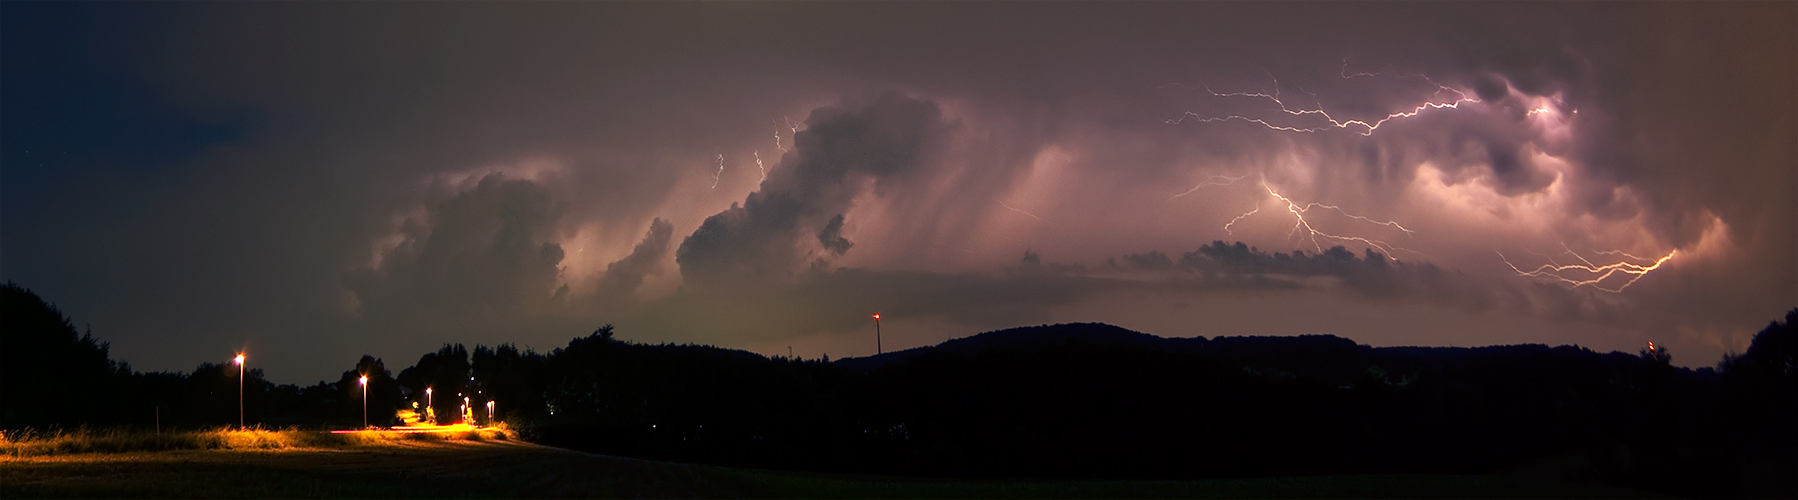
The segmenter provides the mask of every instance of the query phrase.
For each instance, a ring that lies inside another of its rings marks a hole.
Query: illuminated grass
[[[257,448],[272,443],[295,446],[276,437],[240,436],[242,447],[0,458],[0,498],[641,498],[1430,498],[1633,498],[1653,495],[1595,485],[1486,476],[1385,475],[1170,481],[1065,481],[1014,479],[936,479],[787,472],[650,461],[587,454],[529,444],[492,432],[475,441],[458,435],[427,437],[416,435],[331,435],[342,448],[318,447]],[[278,436],[317,437],[321,434],[265,431]]]
[[[1560,498],[1644,497],[1644,493],[1595,485],[1491,476],[1397,475],[1166,481],[1067,481],[1012,479],[933,479],[788,472],[651,461],[579,453],[522,442],[510,430],[451,428],[438,432],[350,432],[218,428],[199,431],[163,433],[121,429],[39,433],[10,433],[0,437],[0,498],[118,498],[133,497],[236,498],[404,498],[589,497],[884,498]]]
[[[335,433],[311,430],[289,429],[273,430],[258,428],[240,430],[228,427],[203,430],[158,433],[139,429],[111,429],[95,430],[83,428],[70,431],[58,430],[48,432],[24,431],[0,432],[0,457],[28,457],[99,453],[120,453],[183,450],[274,450],[345,449],[392,444],[402,441],[504,441],[516,438],[513,432],[503,427],[450,432],[416,432],[412,433],[376,432]]]

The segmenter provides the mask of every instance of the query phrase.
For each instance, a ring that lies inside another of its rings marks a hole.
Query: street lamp
[[[492,426],[494,421],[495,415],[495,405],[494,401],[490,400],[486,402],[488,417],[488,426]]]
[[[235,363],[240,367],[240,395],[239,402],[240,430],[244,428],[244,391],[245,355],[240,352],[235,356]]]
[[[436,425],[436,422],[434,418],[434,411],[432,407],[433,398],[432,397],[432,388],[427,387],[426,392],[427,396],[426,417],[430,419],[432,425]]]
[[[883,353],[881,346],[880,333],[880,323],[881,315],[878,313],[876,313],[872,316],[876,323],[877,337],[877,355]]]
[[[369,427],[368,423],[367,408],[367,392],[368,378],[365,374],[360,377],[360,383],[362,387],[363,397],[364,428]]]

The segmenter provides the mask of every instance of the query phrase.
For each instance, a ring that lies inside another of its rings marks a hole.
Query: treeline
[[[1708,369],[1675,368],[1665,349],[1603,354],[1577,347],[1528,345],[1469,348],[1370,347],[1332,336],[1167,339],[1095,323],[1009,329],[869,358],[803,360],[694,345],[649,345],[618,341],[609,325],[545,354],[501,346],[446,345],[391,378],[380,360],[365,357],[339,381],[303,388],[266,384],[254,370],[249,375],[250,422],[359,426],[358,373],[370,373],[370,415],[378,425],[402,407],[431,406],[440,422],[487,421],[487,409],[539,443],[608,454],[666,460],[799,470],[948,477],[1201,478],[1373,473],[1488,473],[1538,458],[1565,457],[1593,479],[1689,497],[1798,493],[1790,474],[1777,473],[1771,485],[1762,472],[1798,463],[1798,334],[1796,309],[1757,334],[1749,350]],[[57,413],[6,412],[4,426],[107,422],[142,424],[146,397],[180,398],[201,423],[231,423],[235,374],[232,366],[204,365],[191,374],[138,374],[105,359],[105,345],[80,335],[51,308],[35,325],[50,324],[99,380],[124,380],[130,391],[113,406],[72,406]],[[15,346],[14,295],[30,293],[9,286],[5,343]],[[9,348],[2,396],[9,402],[17,387]]]
[[[361,424],[362,412],[361,373],[371,373],[370,416],[376,424],[389,423],[402,400],[379,359],[365,356],[337,381],[304,387],[291,384],[274,384],[264,379],[261,369],[242,370],[230,361],[200,363],[192,372],[136,372],[126,363],[110,359],[108,344],[77,328],[60,310],[30,291],[10,282],[0,288],[0,429],[48,431],[59,428],[126,426],[155,427],[170,429],[238,425],[240,380],[244,423],[252,426],[337,428]]]

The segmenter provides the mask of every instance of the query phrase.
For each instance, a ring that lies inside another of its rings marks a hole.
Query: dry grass
[[[243,429],[229,428],[159,433],[135,429],[108,429],[96,430],[83,428],[67,431],[36,432],[31,430],[0,432],[0,457],[29,457],[95,453],[118,453],[184,450],[272,450],[345,449],[392,444],[398,441],[503,441],[516,439],[516,433],[502,426],[495,428],[439,433],[356,432],[339,434],[322,431],[291,429],[272,430],[259,428]]]
[[[436,438],[401,436],[376,445],[337,449],[313,448],[177,450],[0,458],[0,498],[492,498],[743,497],[748,493],[739,485],[719,482],[718,468],[596,456],[548,448],[485,432],[479,441],[452,435]]]
[[[85,431],[36,435],[7,434],[0,446],[0,498],[612,498],[616,497],[703,498],[1306,498],[1386,497],[1395,498],[1566,498],[1643,497],[1643,493],[1594,485],[1490,476],[1338,476],[1200,481],[1072,481],[928,479],[785,472],[637,460],[580,453],[521,442],[507,429],[421,434],[381,433],[334,434],[317,431],[218,429],[166,434],[122,430]]]

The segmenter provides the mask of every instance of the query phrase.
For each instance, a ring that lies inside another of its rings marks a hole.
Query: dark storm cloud
[[[909,98],[892,92],[847,102],[845,106],[815,109],[805,123],[806,129],[793,136],[794,148],[756,192],[750,193],[744,203],[709,217],[681,243],[676,255],[686,285],[705,286],[786,276],[806,259],[798,237],[803,229],[819,227],[818,239],[826,250],[839,255],[848,250],[848,241],[841,238],[842,213],[862,190],[864,180],[871,180],[877,190],[883,181],[919,167],[952,129],[933,102]]]
[[[1210,276],[1327,276],[1340,279],[1343,286],[1359,294],[1379,298],[1396,298],[1426,295],[1435,300],[1474,300],[1484,303],[1479,297],[1470,297],[1461,286],[1466,284],[1450,276],[1434,264],[1396,261],[1371,249],[1365,249],[1361,257],[1339,245],[1318,253],[1309,254],[1299,249],[1289,254],[1281,252],[1266,252],[1239,242],[1232,244],[1216,241],[1183,255],[1177,264],[1158,254],[1125,256],[1126,261],[1145,269],[1164,269],[1176,265],[1182,271]]]
[[[622,259],[608,264],[595,293],[603,300],[615,300],[632,295],[648,275],[658,272],[669,250],[673,232],[673,224],[658,218],[651,221],[650,227],[642,240],[634,246],[630,254]]]
[[[506,179],[498,173],[482,177],[474,187],[434,207],[424,219],[406,219],[395,244],[374,267],[351,275],[349,280],[361,313],[381,323],[405,323],[423,320],[430,325],[452,324],[463,321],[488,322],[543,313],[569,292],[561,282],[558,266],[565,254],[559,244],[550,241],[557,222],[565,212],[565,204],[552,200],[544,189],[531,181]]]
[[[851,241],[841,235],[844,218],[844,214],[838,214],[829,221],[823,230],[817,234],[818,242],[831,253],[840,256],[849,250],[853,245]]]

